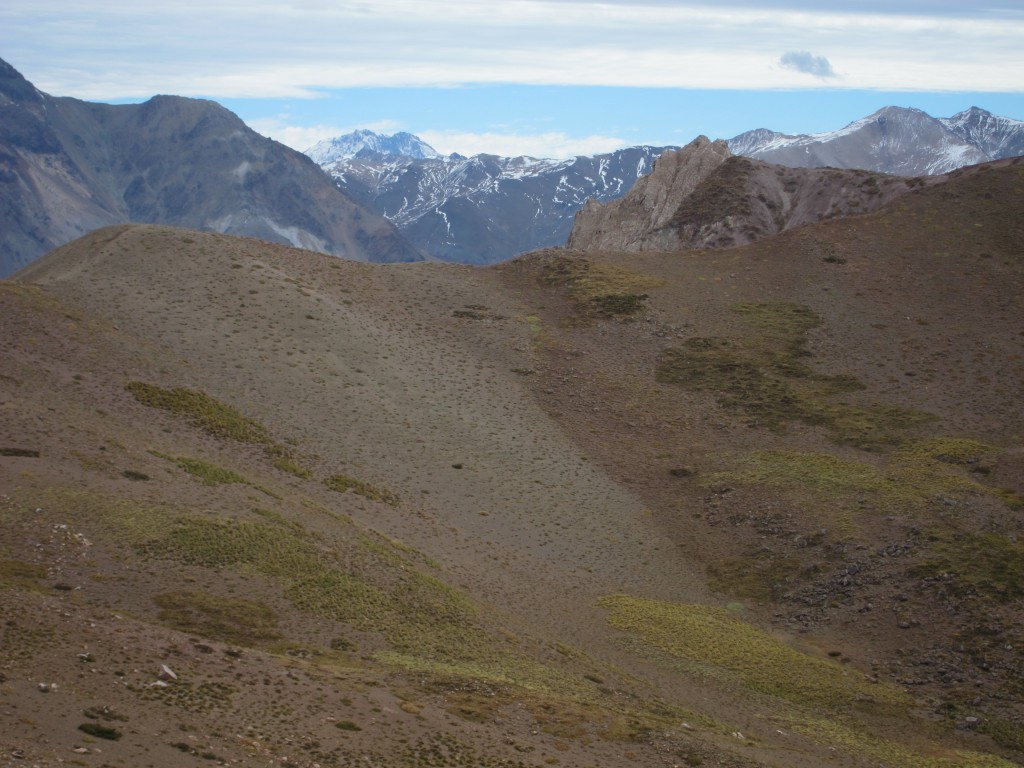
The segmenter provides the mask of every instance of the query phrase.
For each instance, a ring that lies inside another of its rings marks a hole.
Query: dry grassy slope
[[[1024,163],[1013,161],[956,172],[948,183],[908,195],[876,214],[807,227],[739,249],[646,254],[553,252],[526,257],[503,268],[508,285],[519,286],[534,278],[542,322],[551,330],[537,381],[539,396],[600,464],[640,494],[687,557],[705,563],[711,583],[781,628],[806,633],[813,643],[856,661],[882,678],[916,686],[941,716],[964,725],[969,717],[988,718],[992,731],[1021,733],[1023,551],[1020,546],[1024,484],[1024,354],[1023,260]],[[630,323],[584,319],[602,306],[587,296],[650,294]],[[556,296],[575,301],[581,309],[569,313]],[[632,272],[633,287],[615,286]],[[785,375],[800,364],[810,370]]]
[[[766,447],[829,454],[886,467],[894,449],[872,454],[828,442],[824,428],[792,425],[784,432],[741,426],[748,415],[716,406],[714,391],[693,392],[655,379],[659,352],[695,336],[771,337],[739,350],[748,371],[793,352],[792,317],[760,313],[754,333],[729,308],[735,301],[774,299],[806,305],[824,320],[807,334],[812,365],[856,374],[868,388],[849,397],[934,409],[944,421],[918,427],[919,434],[970,434],[1002,450],[986,460],[985,487],[1019,483],[1019,412],[984,420],[985,404],[1013,390],[1021,240],[1015,221],[977,195],[1020,201],[1014,166],[975,190],[966,176],[957,205],[922,194],[900,212],[796,233],[755,249],[699,254],[592,255],[583,261],[539,254],[490,271],[439,265],[367,266],[235,238],[154,227],[104,229],[42,259],[2,288],[0,586],[5,616],[0,707],[5,755],[19,750],[36,763],[191,765],[204,756],[249,764],[283,758],[301,765],[821,765],[1008,766],[990,753],[1010,750],[1013,712],[1011,650],[992,660],[998,681],[936,723],[924,715],[949,693],[933,682],[916,701],[871,664],[914,659],[896,650],[886,602],[865,627],[842,594],[803,622],[785,594],[761,606],[735,568],[708,588],[705,567],[759,545],[788,555],[749,560],[788,579],[791,559],[893,535],[902,517],[832,515],[821,496],[847,503],[848,486],[824,489],[711,477]],[[977,313],[965,300],[940,350],[992,369],[987,384],[941,369],[946,400],[902,384],[907,369],[923,378],[936,336],[914,320],[941,321],[934,299],[951,280],[925,278],[933,226],[948,227],[949,263],[970,263],[977,280],[955,286],[1003,313]],[[179,414],[143,405],[124,386],[129,381],[201,391],[266,426],[250,443],[210,435]],[[951,490],[955,521],[966,530],[991,519],[1009,533],[1020,521],[985,490]],[[926,457],[916,480],[971,473]],[[906,488],[881,485],[867,500],[880,508],[907,499]],[[121,729],[117,743],[84,735],[75,728],[88,720]],[[895,309],[873,272],[911,287]],[[898,642],[912,648],[943,633],[911,626]],[[341,495],[322,482],[342,474],[367,484]],[[163,662],[182,676],[165,688],[149,687]],[[976,360],[961,348],[984,333],[991,355]],[[824,540],[799,548],[795,534],[830,526]],[[987,727],[957,732],[966,707]],[[973,386],[979,406],[957,406],[956,394]],[[781,510],[791,516],[766,533],[761,519]],[[979,217],[980,228],[957,223],[952,211]],[[889,356],[880,369],[861,356],[876,350]],[[895,572],[882,597],[911,582]],[[594,317],[638,308],[633,320]],[[914,515],[935,511],[910,494]],[[1008,622],[1020,604],[996,605]],[[1013,626],[998,637],[1012,646]]]

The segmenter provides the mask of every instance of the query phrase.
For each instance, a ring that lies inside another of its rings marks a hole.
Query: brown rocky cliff
[[[916,187],[941,183],[949,177],[904,178],[860,170],[790,168],[730,154],[725,142],[700,137],[679,151],[662,154],[650,175],[640,180],[624,198],[601,205],[591,202],[578,214],[567,246],[572,249],[622,251],[673,250],[727,247],[745,244],[800,226],[833,218],[869,213]]]
[[[667,225],[688,196],[731,156],[726,142],[721,140],[712,141],[701,135],[685,147],[677,151],[667,151],[657,160],[651,173],[638,181],[630,192],[620,200],[604,204],[588,201],[586,207],[577,214],[568,244],[570,248],[609,250],[641,250],[643,242],[650,233]]]

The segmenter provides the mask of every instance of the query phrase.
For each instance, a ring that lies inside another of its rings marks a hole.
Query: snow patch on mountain
[[[441,157],[439,153],[416,136],[405,132],[401,132],[388,136],[364,129],[338,137],[322,141],[303,152],[321,166],[325,164],[347,158],[365,155],[377,155],[403,157],[421,159]]]
[[[963,166],[1024,154],[1024,122],[997,116],[975,107],[948,118],[933,118],[921,110],[889,106],[837,130],[813,134],[788,135],[762,128],[743,133],[728,142],[732,153],[795,167],[822,167],[856,168],[902,175],[931,175],[945,173]]]

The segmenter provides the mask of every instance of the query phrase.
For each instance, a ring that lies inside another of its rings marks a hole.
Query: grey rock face
[[[114,106],[53,97],[38,91],[5,61],[0,63],[0,277],[9,275],[51,249],[102,226],[124,222],[159,223],[257,237],[357,260],[405,261],[425,258],[388,222],[345,196],[309,158],[250,130],[236,115],[211,101],[159,95],[142,104]]]

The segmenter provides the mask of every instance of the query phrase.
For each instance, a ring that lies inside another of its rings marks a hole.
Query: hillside
[[[142,104],[120,105],[94,104],[70,98],[57,98],[38,91],[6,62],[0,62],[0,277],[7,276],[49,250],[101,226],[127,222],[160,223],[256,237],[358,260],[407,261],[425,258],[390,223],[347,197],[304,155],[256,134],[232,113],[214,102],[159,95]]]
[[[1011,766],[1023,758],[1021,496],[1024,492],[1022,165],[1005,161],[909,192],[873,214],[803,226],[741,247],[681,252],[542,251],[486,270],[439,264],[368,265],[223,235],[148,226],[106,228],[55,251],[0,286],[0,408],[0,598],[4,607],[0,748],[28,764],[191,765],[210,763],[414,766]]]

